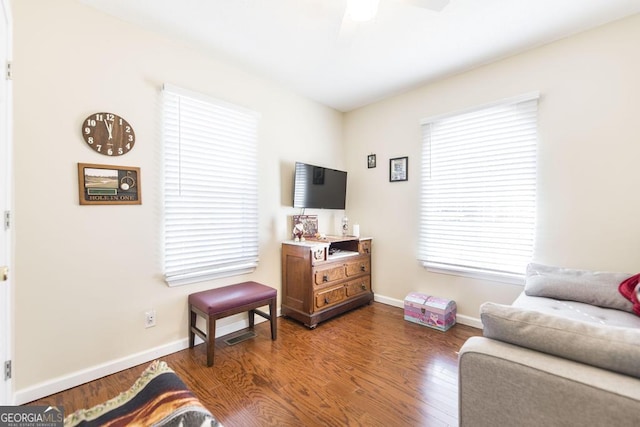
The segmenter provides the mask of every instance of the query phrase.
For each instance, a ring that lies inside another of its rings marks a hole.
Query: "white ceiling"
[[[508,56],[629,15],[640,13],[640,0],[453,0],[440,12],[417,7],[400,0],[381,0],[377,16],[373,21],[357,24],[343,20],[346,0],[79,0],[86,4],[150,30],[159,32],[227,57],[312,99],[341,111],[348,111],[439,78]]]

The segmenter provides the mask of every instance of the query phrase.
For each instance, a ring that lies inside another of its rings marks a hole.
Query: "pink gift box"
[[[404,319],[408,321],[426,326],[442,331],[446,331],[456,323],[456,305],[455,301],[414,292],[408,294],[404,301]]]

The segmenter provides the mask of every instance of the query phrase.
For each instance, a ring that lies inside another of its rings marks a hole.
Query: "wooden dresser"
[[[370,303],[374,297],[371,285],[371,238],[328,237],[324,239],[308,239],[302,242],[287,241],[282,244],[282,297],[281,314],[300,321],[310,328],[315,328],[318,323],[357,307]]]

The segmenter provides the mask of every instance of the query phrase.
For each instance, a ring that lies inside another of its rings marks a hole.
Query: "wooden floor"
[[[373,303],[318,325],[317,329],[311,330],[290,319],[278,317],[278,339],[271,342],[268,321],[256,326],[257,337],[233,346],[217,339],[214,366],[207,369],[204,344],[162,358],[226,427],[275,426],[457,426],[457,352],[467,338],[481,334],[481,330],[458,324],[445,333],[404,321],[402,309],[378,303]],[[80,408],[89,407],[106,400],[129,388],[148,363],[30,403],[63,406],[67,415]]]

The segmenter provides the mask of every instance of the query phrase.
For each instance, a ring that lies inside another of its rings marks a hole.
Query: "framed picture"
[[[368,168],[375,168],[376,166],[376,156],[375,154],[371,154],[367,156],[367,162]]]
[[[318,219],[317,215],[293,215],[293,222],[294,226],[299,223],[303,224],[303,237],[314,237],[318,232]]]
[[[108,165],[78,163],[79,203],[83,205],[141,204],[140,168]]]
[[[390,158],[389,173],[389,178],[390,182],[407,181],[408,179],[408,157]]]

